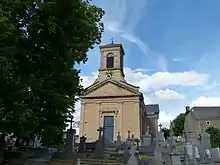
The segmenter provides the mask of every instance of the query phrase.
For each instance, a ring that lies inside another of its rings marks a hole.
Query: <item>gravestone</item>
[[[150,133],[149,132],[149,126],[147,126],[147,130],[145,134],[144,136],[143,134],[143,140],[142,145],[145,146],[150,146],[152,141],[152,137]]]
[[[206,133],[208,132],[205,132],[201,133],[201,146],[205,149],[210,149],[211,147],[210,138],[210,134]]]
[[[84,136],[80,137],[79,151],[81,153],[82,153],[86,151],[86,137],[83,135]]]
[[[215,162],[218,161],[219,163],[220,159],[220,152],[219,148],[211,148],[210,150],[212,158]]]
[[[175,153],[171,153],[172,164],[175,165],[181,165],[181,153],[175,152],[177,153],[173,152]]]
[[[77,161],[76,160],[75,149],[73,143],[74,145],[74,138],[76,131],[77,130],[70,128],[67,132],[67,144],[65,146],[63,151],[59,152],[55,152],[52,157],[51,162],[52,165],[73,164]]]

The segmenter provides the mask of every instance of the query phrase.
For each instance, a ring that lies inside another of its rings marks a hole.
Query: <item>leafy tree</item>
[[[184,127],[185,117],[185,113],[182,113],[176,117],[172,122],[173,129],[172,127],[174,135],[175,136],[179,136],[183,134]]]
[[[212,127],[210,127],[206,129],[206,132],[210,134],[211,147],[213,148],[220,147],[220,130],[218,128]]]
[[[30,137],[37,135],[41,137],[44,144],[51,144],[61,142],[61,135],[66,126],[65,122],[69,115],[74,113],[74,104],[76,100],[76,96],[80,95],[83,89],[80,83],[79,70],[75,68],[75,64],[85,63],[87,59],[87,51],[93,48],[95,44],[99,44],[101,40],[101,35],[103,31],[103,26],[101,19],[104,13],[102,9],[90,4],[89,1],[77,0],[60,0],[52,1],[26,0],[21,1],[17,0],[2,0],[0,3],[0,29],[2,34],[0,34],[0,72],[3,73],[0,80],[0,84],[3,89],[0,94],[0,117],[5,120],[0,121],[0,132],[14,133],[17,137]]]
[[[161,130],[164,134],[164,138],[167,139],[169,136],[170,138],[170,129],[166,128],[162,128]]]

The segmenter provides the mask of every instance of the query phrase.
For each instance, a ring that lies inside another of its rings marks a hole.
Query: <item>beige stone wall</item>
[[[134,134],[136,138],[140,138],[141,127],[140,120],[140,102],[138,97],[130,97],[128,98],[97,99],[83,99],[82,102],[83,106],[81,108],[80,134],[80,136],[81,136],[86,134],[87,138],[87,141],[96,141],[98,137],[98,133],[97,129],[103,126],[103,122],[104,116],[114,116],[114,140],[118,139],[117,138],[118,132],[120,132],[123,140],[127,139],[127,133],[129,129],[133,135]]]
[[[220,129],[220,119],[213,119],[211,120],[201,120],[199,121],[201,129],[201,131],[204,131],[208,128],[212,126],[217,128]]]

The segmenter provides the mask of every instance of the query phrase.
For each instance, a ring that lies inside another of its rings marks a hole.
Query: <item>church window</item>
[[[114,66],[114,55],[111,53],[107,55],[106,67],[109,68],[113,68]]]

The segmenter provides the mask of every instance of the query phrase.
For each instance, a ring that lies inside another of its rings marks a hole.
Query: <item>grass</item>
[[[148,160],[153,158],[153,157],[145,155],[139,155],[138,158],[138,160]]]

